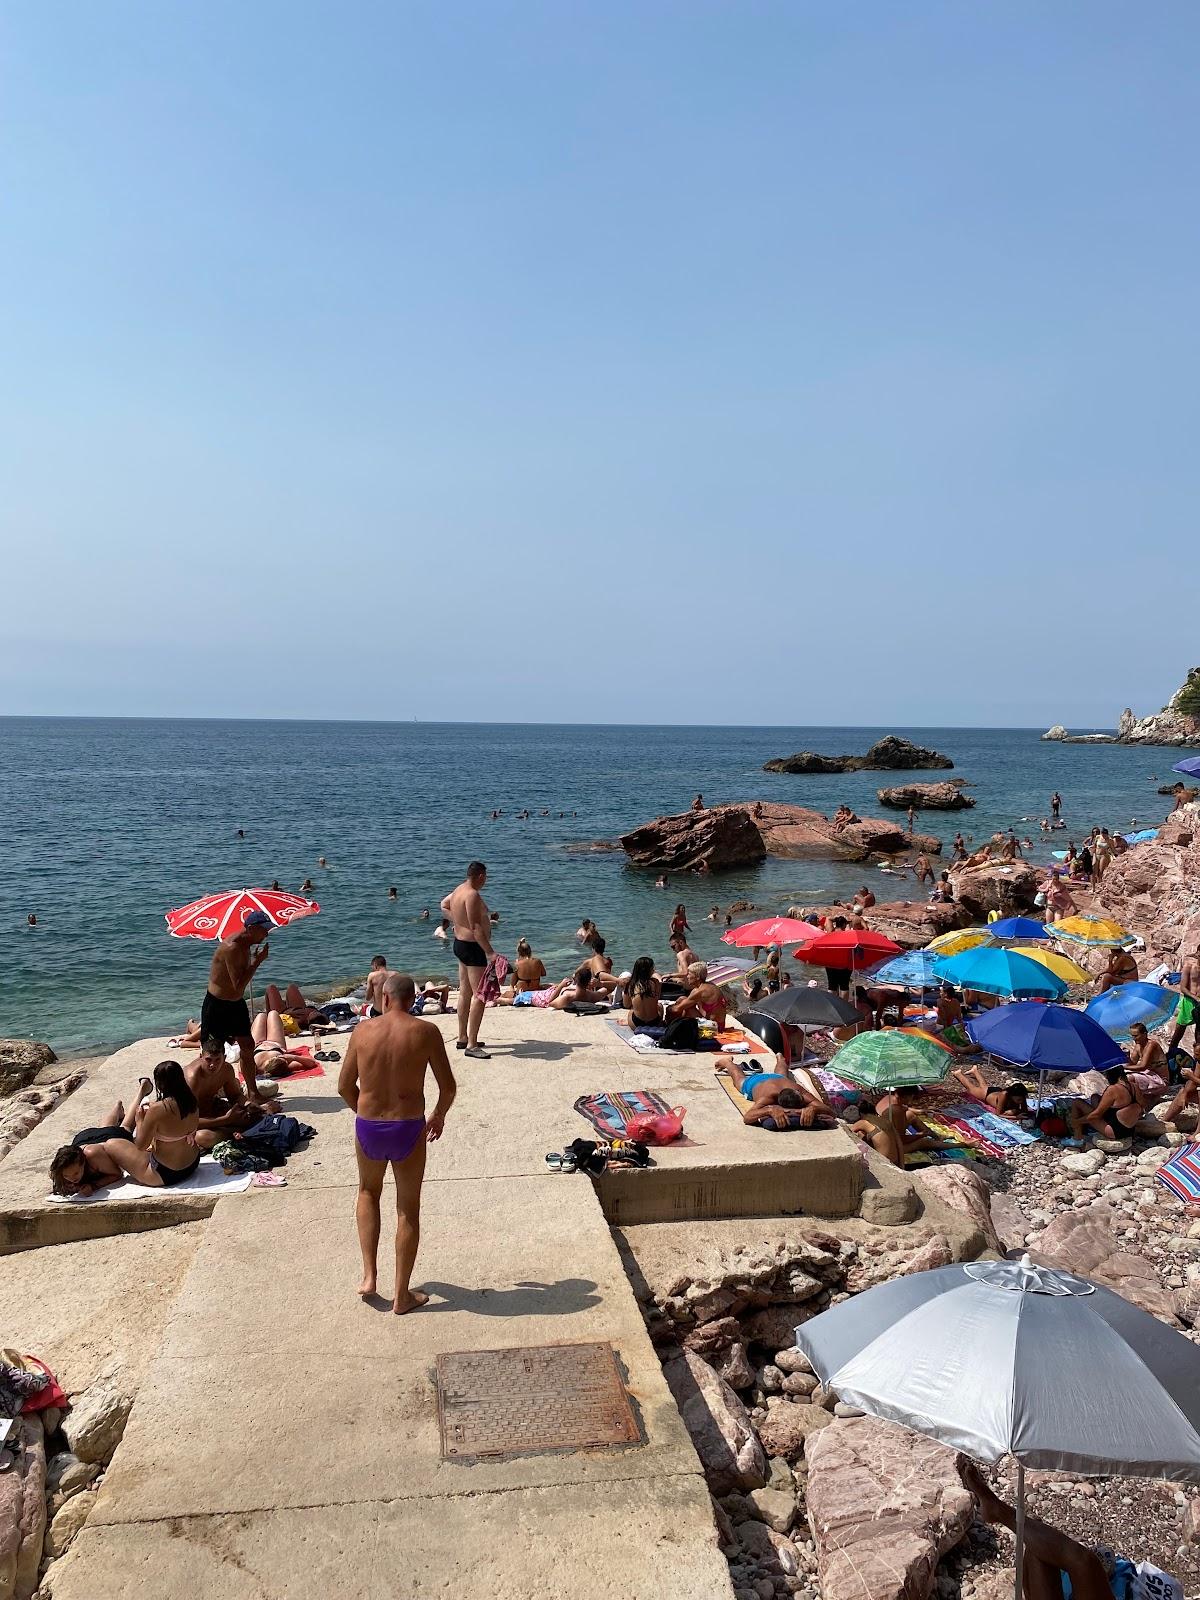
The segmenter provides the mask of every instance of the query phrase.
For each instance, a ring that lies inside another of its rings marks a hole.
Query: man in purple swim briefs
[[[409,1014],[415,998],[415,981],[407,974],[389,973],[382,987],[382,1016],[360,1022],[351,1035],[339,1078],[339,1094],[354,1112],[359,1185],[356,1206],[356,1218],[363,1263],[363,1279],[358,1292],[364,1298],[376,1295],[381,1193],[389,1163],[395,1180],[397,1212],[395,1289],[392,1310],[399,1316],[426,1304],[428,1295],[409,1287],[419,1242],[420,1200],[427,1144],[441,1137],[445,1118],[455,1098],[456,1086],[441,1033],[435,1025]],[[432,1070],[439,1092],[436,1106],[427,1120],[424,1114],[424,1085],[426,1070]]]

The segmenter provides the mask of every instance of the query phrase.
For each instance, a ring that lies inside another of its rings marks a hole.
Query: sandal
[[[487,1060],[492,1058],[481,1043],[471,1047],[464,1047],[464,1056],[474,1059],[482,1059]]]
[[[461,1041],[456,1041],[455,1048],[459,1050],[468,1050],[468,1045],[466,1040]],[[482,1049],[486,1049],[486,1043],[479,1039],[475,1048]]]

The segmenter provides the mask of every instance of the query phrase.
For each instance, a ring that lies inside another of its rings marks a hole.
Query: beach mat
[[[579,1097],[574,1104],[574,1110],[588,1121],[601,1139],[625,1138],[629,1119],[636,1115],[656,1116],[669,1114],[673,1108],[655,1091],[642,1089],[595,1093]],[[672,1146],[695,1145],[694,1141],[685,1135],[671,1142]]]
[[[277,1084],[280,1090],[285,1089],[288,1084],[300,1080],[321,1077],[325,1076],[325,1067],[320,1063],[314,1062],[312,1066],[294,1070],[286,1075],[269,1074],[273,1082]]]
[[[220,1165],[210,1156],[204,1156],[194,1174],[183,1182],[169,1187],[155,1188],[139,1184],[129,1179],[121,1183],[111,1185],[90,1196],[51,1194],[48,1198],[59,1204],[80,1205],[191,1194],[222,1195],[245,1192],[251,1185],[252,1173],[226,1175]]]

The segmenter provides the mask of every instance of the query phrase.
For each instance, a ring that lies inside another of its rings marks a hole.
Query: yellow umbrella
[[[1077,984],[1091,982],[1091,975],[1068,957],[1037,944],[1012,946],[1012,949],[1039,963],[1068,984]]]
[[[956,930],[940,935],[929,941],[927,948],[936,951],[943,956],[949,956],[991,941],[991,936],[986,928]]]
[[[1052,937],[1065,939],[1089,947],[1120,946],[1133,943],[1136,937],[1119,924],[1110,919],[1073,916],[1047,925],[1047,932]]]

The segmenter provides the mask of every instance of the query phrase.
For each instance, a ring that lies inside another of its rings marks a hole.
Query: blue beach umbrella
[[[1067,1006],[1024,1001],[998,1008],[965,1024],[967,1034],[982,1050],[1013,1065],[1033,1068],[1040,1072],[1078,1072],[1100,1070],[1126,1063],[1124,1051],[1099,1024],[1085,1013]]]
[[[865,975],[874,983],[919,990],[932,986],[937,982],[935,968],[940,958],[936,951],[920,949],[889,958]]]
[[[988,932],[995,940],[1042,940],[1050,937],[1043,923],[1033,918],[1015,916],[997,920],[988,926]]]
[[[1176,771],[1191,777],[1200,777],[1200,757],[1187,757],[1172,766],[1172,770]]]
[[[938,962],[934,970],[938,978],[957,987],[995,995],[1025,999],[1035,998],[1056,999],[1066,992],[1068,985],[1042,965],[1028,957],[1001,946],[987,945],[974,948]]]
[[[1130,1027],[1139,1022],[1151,1031],[1174,1017],[1178,1003],[1178,994],[1153,983],[1129,982],[1114,987],[1095,997],[1086,1007],[1086,1014],[1115,1039],[1130,1040]]]

